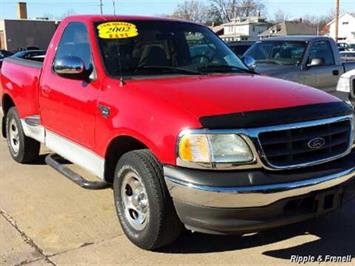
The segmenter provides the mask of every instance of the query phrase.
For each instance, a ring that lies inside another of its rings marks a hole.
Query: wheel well
[[[5,94],[2,99],[2,108],[3,112],[2,123],[2,134],[5,139],[6,137],[6,127],[5,125],[6,121],[6,117],[7,113],[11,107],[15,106],[14,102],[10,96],[6,94]]]
[[[5,117],[9,109],[13,106],[15,106],[14,102],[10,96],[6,94],[3,96],[2,103],[2,107],[4,115]]]
[[[132,137],[128,136],[120,136],[111,141],[111,142],[107,150],[105,158],[105,168],[104,177],[107,182],[113,182],[114,174],[116,165],[121,156],[130,151],[142,149],[148,149],[146,148],[148,147],[138,140]]]

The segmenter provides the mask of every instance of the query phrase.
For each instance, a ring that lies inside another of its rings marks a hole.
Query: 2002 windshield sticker
[[[138,31],[136,25],[126,22],[107,22],[101,24],[97,26],[99,38],[106,39],[123,39],[138,36]]]

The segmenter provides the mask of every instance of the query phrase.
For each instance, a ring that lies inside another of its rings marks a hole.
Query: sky
[[[28,6],[28,14],[30,18],[41,17],[51,15],[55,17],[60,17],[69,12],[79,14],[89,14],[100,13],[99,0],[22,0],[27,2]],[[335,0],[262,0],[266,7],[267,15],[272,18],[274,13],[280,9],[291,18],[298,18],[307,15],[325,15],[335,8]],[[116,0],[116,9],[118,14],[137,15],[159,15],[171,13],[178,4],[184,2],[184,0]],[[17,14],[16,7],[17,0],[0,0],[0,18],[16,18]],[[341,10],[347,12],[355,12],[355,0],[340,0],[341,4]],[[103,0],[104,5],[103,9],[105,14],[113,14],[113,0]],[[201,0],[207,2],[209,0]]]

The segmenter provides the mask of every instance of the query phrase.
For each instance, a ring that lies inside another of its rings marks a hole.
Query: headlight
[[[178,146],[178,155],[181,160],[189,162],[200,163],[247,163],[253,161],[254,157],[248,145],[241,136],[234,134],[197,134],[189,133],[181,136]]]
[[[340,77],[338,81],[338,82],[337,86],[336,91],[340,91],[350,93],[350,89],[351,85],[350,80],[349,78],[341,77]]]

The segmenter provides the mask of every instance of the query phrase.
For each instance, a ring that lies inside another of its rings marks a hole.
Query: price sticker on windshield
[[[122,39],[134,37],[138,36],[138,31],[136,25],[126,22],[107,22],[101,24],[97,26],[99,38],[104,39]]]

